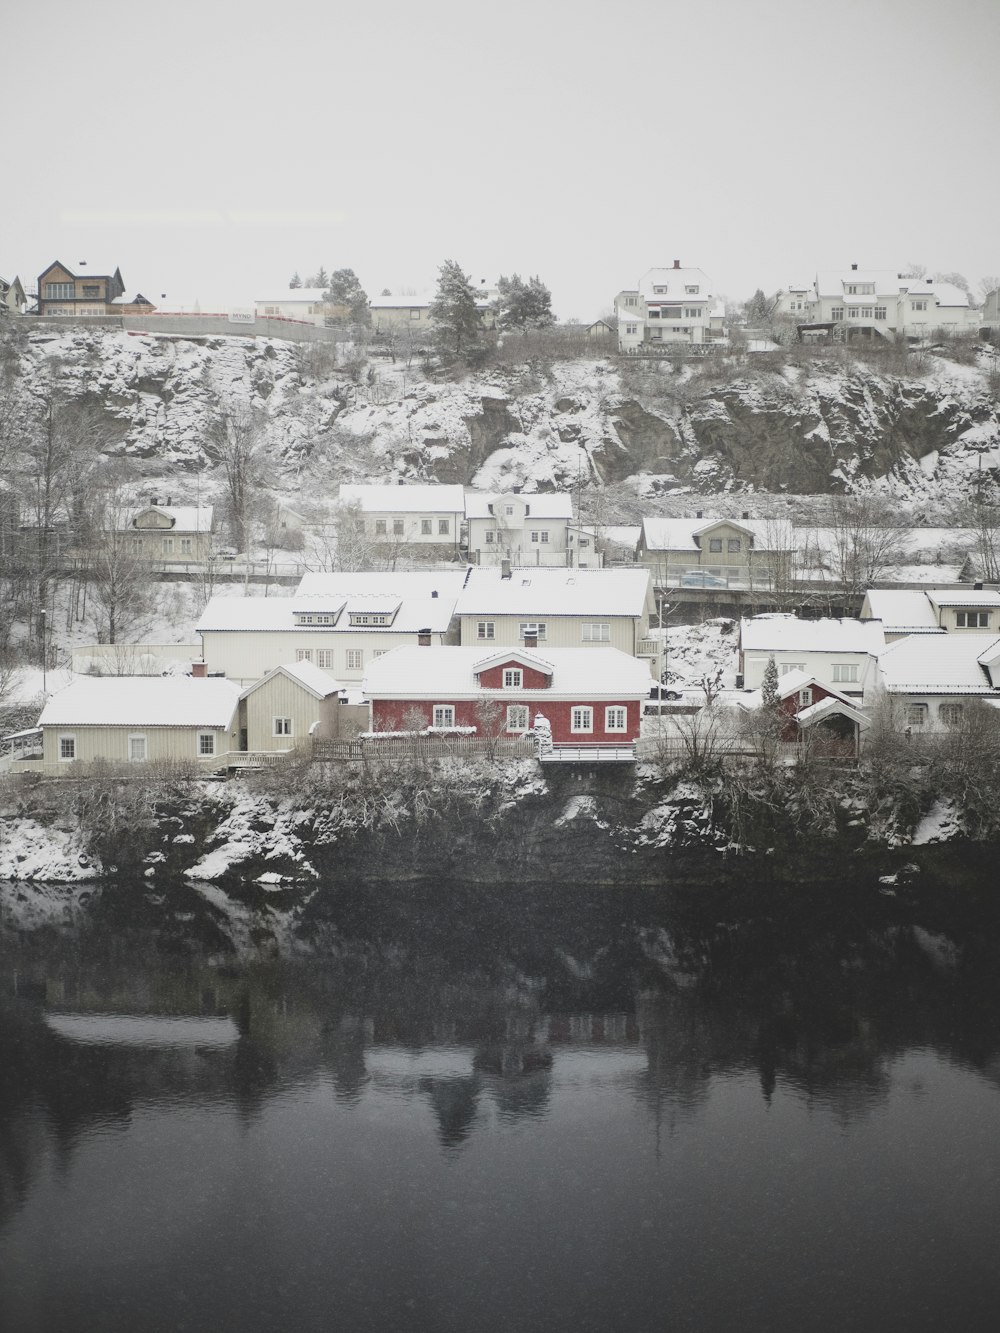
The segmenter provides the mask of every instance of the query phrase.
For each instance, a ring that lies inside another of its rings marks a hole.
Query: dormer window
[[[521,669],[513,668],[504,669],[503,678],[503,684],[505,689],[521,689],[523,685],[523,673]]]
[[[698,295],[700,290],[699,285],[687,285],[684,292],[688,295]]]
[[[332,613],[299,613],[297,617],[297,624],[304,625],[330,626],[336,624],[336,616]]]
[[[388,613],[362,612],[364,613],[349,612],[349,625],[354,626],[385,626],[392,623],[392,615]]]

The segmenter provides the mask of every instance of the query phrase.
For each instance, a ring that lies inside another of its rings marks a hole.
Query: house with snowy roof
[[[348,307],[325,300],[325,289],[299,287],[289,289],[267,297],[254,299],[254,311],[257,319],[276,318],[311,324],[324,328],[328,319],[347,317],[350,313]]]
[[[238,747],[237,712],[240,690],[233,681],[200,677],[79,677],[48,699],[37,724],[42,734],[44,771],[66,774],[76,765],[101,760],[111,763],[136,763],[159,761],[205,764]]]
[[[787,588],[792,580],[795,563],[795,531],[790,521],[779,519],[754,519],[744,512],[740,518],[706,518],[700,513],[693,518],[644,518],[637,547],[637,559],[649,568],[656,587],[750,590]]]
[[[615,648],[528,648],[476,646],[400,648],[370,664],[361,687],[372,708],[372,731],[384,733],[422,729],[463,729],[480,736],[519,736],[536,727],[540,713],[553,747],[586,747],[590,753],[605,748],[631,751],[620,757],[634,757],[634,742],[638,738],[643,705],[649,690],[649,672],[640,660]]]
[[[825,687],[835,689],[856,704],[869,705],[876,687],[876,667],[885,644],[882,622],[851,619],[801,619],[791,614],[767,614],[741,620],[739,628],[739,670],[747,690],[761,687],[769,658],[774,657],[779,677],[794,670],[805,673]]]
[[[792,669],[779,676],[777,688],[779,709],[784,720],[779,739],[784,742],[808,743],[826,752],[858,754],[861,734],[871,726],[870,718],[858,708],[858,701],[802,670]],[[758,711],[763,705],[763,691],[758,689],[734,696],[735,705],[746,712]]]
[[[27,301],[27,297],[19,278],[15,276],[11,281],[0,276],[0,317],[23,315]]]
[[[978,585],[972,588],[944,589],[872,589],[866,593],[861,610],[861,619],[881,620],[887,643],[908,635],[983,632],[1000,633],[1000,591]]]
[[[144,559],[172,562],[203,562],[211,558],[214,536],[214,510],[212,506],[176,506],[154,500],[129,514],[127,527],[132,549]]]
[[[427,333],[433,329],[434,322],[430,312],[436,296],[436,289],[430,288],[411,292],[383,290],[379,295],[370,297],[371,328],[376,333],[409,329],[415,333]],[[493,327],[493,307],[499,294],[496,285],[484,278],[470,279],[474,291],[475,303],[484,327]]]
[[[209,601],[196,627],[210,672],[220,672],[246,686],[285,663],[307,661],[335,677],[343,686],[359,686],[367,666],[376,657],[400,645],[414,645],[422,641],[439,644],[457,641],[459,631],[451,629],[455,604],[466,574],[463,569],[426,572],[362,573],[314,573],[305,575],[292,596],[248,597],[215,596]]]
[[[656,608],[648,569],[642,568],[592,569],[517,568],[505,563],[500,568],[470,569],[455,605],[462,645],[534,645],[539,649],[608,646],[643,660],[649,673],[658,680],[661,671],[662,641],[649,632]]]
[[[521,492],[500,494],[468,491],[465,496],[465,506],[468,558],[471,563],[482,566],[496,565],[506,558],[514,565],[555,566],[577,565],[591,567],[601,564],[591,535],[577,530],[573,522],[572,498],[567,494],[558,492],[531,494]]]
[[[967,704],[976,699],[1000,705],[1000,640],[995,632],[973,631],[965,634],[945,633],[938,636],[910,635],[888,645],[879,658],[877,679],[879,690],[897,703],[901,712],[900,722],[912,731],[941,732],[960,725]]]
[[[904,335],[911,338],[924,338],[940,332],[957,334],[978,331],[982,312],[969,305],[967,292],[953,284],[887,269],[864,269],[855,263],[846,269],[824,270],[817,273],[804,316],[798,320],[802,331],[837,331],[885,336]]]
[[[252,753],[285,752],[307,744],[313,739],[329,740],[356,734],[367,724],[367,710],[346,705],[346,689],[326,671],[306,659],[277,667],[243,690],[239,697],[238,722],[238,749]]]
[[[426,558],[457,558],[462,540],[462,529],[465,513],[465,493],[463,485],[445,484],[404,485],[342,484],[339,489],[339,504],[342,520],[352,523],[356,537],[377,546],[422,555]]]
[[[713,291],[713,282],[702,269],[684,267],[675,259],[671,268],[652,268],[641,277],[636,288],[623,290],[615,298],[619,352],[652,354],[681,349],[686,345],[705,344],[724,337],[725,302]]]

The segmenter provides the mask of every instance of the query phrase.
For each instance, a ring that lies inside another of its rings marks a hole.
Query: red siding
[[[551,675],[530,667],[514,656],[507,661],[482,672],[479,677],[481,686],[488,689],[501,689],[503,684],[503,671],[510,668],[521,669],[523,673],[523,688],[527,690],[540,690],[549,688],[551,683]]]
[[[526,699],[516,691],[498,692],[483,697],[488,701],[500,702],[505,709],[508,704],[527,704],[532,725],[538,712],[542,712],[551,725],[553,741],[558,744],[621,743],[632,741],[639,736],[642,703],[636,700],[590,702],[586,699],[572,702],[548,700],[541,701]],[[478,726],[477,701],[441,699],[433,701],[374,700],[372,704],[372,726],[375,731],[391,731],[409,729],[418,713],[424,727],[432,724],[432,710],[435,704],[454,704],[456,726]],[[594,728],[593,732],[575,732],[571,730],[571,709],[582,705],[592,707]],[[605,709],[613,706],[624,707],[626,711],[626,731],[605,731]]]

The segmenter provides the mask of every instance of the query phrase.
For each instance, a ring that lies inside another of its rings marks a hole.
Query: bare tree
[[[222,469],[223,487],[223,505],[235,545],[242,552],[249,553],[255,523],[260,519],[267,468],[265,452],[267,429],[267,419],[247,403],[237,402],[229,405],[211,425],[205,445],[205,453]]]
[[[869,492],[855,495],[833,496],[830,500],[827,513],[831,542],[832,575],[847,595],[859,596],[883,577],[888,568],[901,560],[904,552],[903,533],[895,524],[895,514],[889,501]]]
[[[148,562],[130,524],[135,508],[133,494],[122,474],[116,470],[102,476],[97,484],[91,523],[91,538],[86,548],[87,570],[90,591],[88,615],[100,643],[117,644],[124,638],[136,638],[147,632],[153,617],[153,590]]]

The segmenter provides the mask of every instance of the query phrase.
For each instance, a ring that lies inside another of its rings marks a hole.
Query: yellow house
[[[243,691],[239,699],[239,728],[240,748],[251,752],[286,751],[300,746],[311,738],[334,739],[349,731],[358,732],[367,725],[367,708],[357,709],[341,703],[345,692],[339,683],[325,671],[307,660],[280,665]],[[345,722],[344,714],[356,715],[354,728]]]
[[[172,506],[153,502],[132,515],[129,521],[129,531],[133,550],[145,559],[173,562],[203,562],[212,555],[213,529],[213,506]]]

